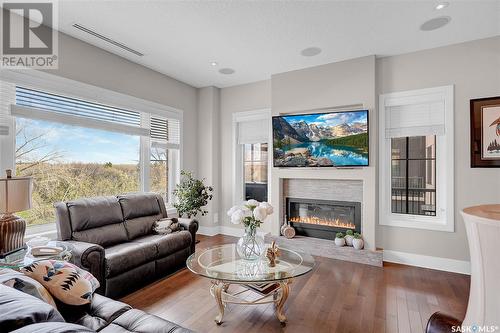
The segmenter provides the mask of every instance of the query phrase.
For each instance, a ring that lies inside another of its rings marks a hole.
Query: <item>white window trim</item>
[[[379,96],[379,224],[389,226],[453,232],[455,227],[454,218],[454,85],[385,94]],[[396,214],[391,212],[391,140],[386,137],[386,106],[417,104],[436,101],[436,94],[445,104],[445,135],[436,136],[436,182],[437,186],[436,209],[436,216],[425,216],[405,214]]]
[[[243,176],[244,172],[243,153],[242,145],[238,144],[238,123],[249,121],[264,120],[271,122],[271,109],[261,109],[259,110],[246,111],[234,113],[232,119],[232,148],[233,171],[232,169],[233,185],[232,191],[233,195],[233,205],[241,204],[245,200],[244,193],[244,181]],[[268,192],[268,198],[271,198],[271,159],[268,157],[268,184],[267,188]],[[272,144],[272,127],[270,123],[268,137],[268,147],[270,148]]]
[[[13,70],[1,69],[0,74],[0,80],[17,85],[46,92],[84,100],[92,102],[141,112],[141,119],[144,120],[144,115],[148,117],[152,114],[167,118],[179,120],[181,132],[178,145],[172,145],[168,144],[168,148],[174,148],[179,150],[179,158],[172,156],[172,161],[180,174],[183,164],[183,141],[184,135],[183,110],[124,94],[118,92],[35,70],[31,69],[23,70]],[[149,137],[141,136],[140,142],[141,148],[140,164],[141,172],[141,186],[140,191],[146,192],[150,189],[149,180],[149,173],[145,163],[149,163],[150,155]],[[92,126],[84,121],[71,124],[76,126],[93,127],[98,127],[103,130],[118,131],[119,129],[116,125],[111,123],[100,126]],[[13,156],[15,148],[15,138],[7,147],[2,146],[2,155],[6,154]],[[169,177],[175,176],[174,182],[169,182],[168,192],[170,196],[175,184],[179,182],[180,175],[173,175],[169,173]],[[13,169],[15,161],[9,159],[6,164],[2,161],[1,167],[7,169]],[[30,108],[11,105],[20,112],[24,111],[31,112]],[[58,115],[54,115],[52,121],[65,122],[62,115],[58,120]],[[25,235],[31,235],[28,227]],[[169,197],[167,203],[171,202],[171,198]],[[10,152],[3,150],[11,150]]]

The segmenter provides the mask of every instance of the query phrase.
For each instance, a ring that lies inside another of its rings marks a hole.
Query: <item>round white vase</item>
[[[359,238],[359,239],[354,238],[352,242],[354,248],[358,250],[359,250],[363,249],[364,245],[364,243],[363,239]]]
[[[349,246],[353,246],[353,241],[354,237],[351,235],[346,235],[344,238],[346,242],[346,245]]]
[[[345,242],[346,243],[344,238],[335,238],[335,240],[334,241],[336,246],[341,247],[345,246]]]

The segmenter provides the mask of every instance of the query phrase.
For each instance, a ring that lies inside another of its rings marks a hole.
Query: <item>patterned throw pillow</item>
[[[68,262],[55,260],[43,260],[32,264],[23,268],[22,272],[38,281],[49,290],[52,295],[62,302],[71,305],[81,305],[90,303],[94,292],[99,286],[98,280],[88,272]]]
[[[18,290],[35,297],[51,305],[55,308],[57,308],[56,304],[53,298],[43,285],[34,279],[14,270],[5,268],[6,269],[0,269],[0,283]]]

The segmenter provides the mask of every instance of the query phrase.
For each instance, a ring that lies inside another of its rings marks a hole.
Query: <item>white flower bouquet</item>
[[[267,217],[273,213],[273,207],[269,203],[265,202],[259,202],[253,199],[247,201],[242,205],[238,206],[234,206],[226,213],[231,219],[232,224],[243,224],[246,228],[255,229],[260,226],[260,224],[264,222]]]
[[[241,258],[249,260],[254,260],[259,258],[263,255],[265,248],[264,239],[260,236],[256,234],[256,229],[264,222],[267,217],[273,213],[273,208],[268,202],[260,202],[252,199],[247,201],[243,205],[232,207],[227,213],[233,224],[243,224],[245,227],[245,234],[238,240],[236,248]]]

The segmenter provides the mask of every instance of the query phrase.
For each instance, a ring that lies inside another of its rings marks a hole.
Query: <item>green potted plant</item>
[[[345,241],[344,234],[341,232],[337,232],[336,235],[335,241],[334,241],[336,246],[340,247],[345,246]]]
[[[347,230],[344,238],[347,246],[353,246],[353,242],[352,244],[354,237],[353,238],[354,233],[353,230]]]
[[[191,172],[183,170],[181,172],[181,180],[174,190],[173,193],[176,199],[175,203],[173,205],[177,210],[180,217],[188,217],[186,218],[196,217],[199,212],[204,217],[208,212],[204,208],[213,197],[213,187],[204,185],[204,179],[200,180],[194,178]]]
[[[359,250],[363,249],[364,245],[364,242],[362,238],[362,235],[358,233],[354,233],[353,246],[355,249]]]

